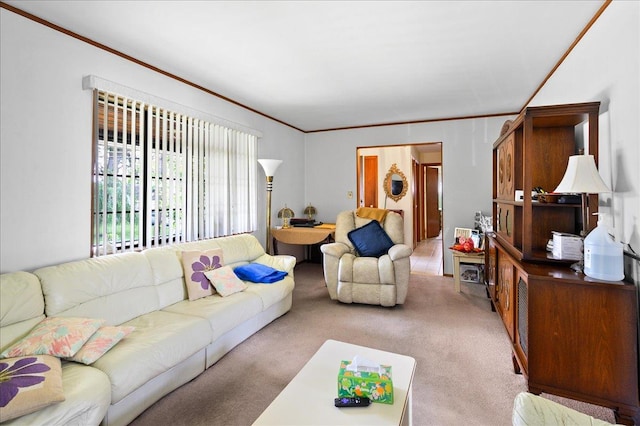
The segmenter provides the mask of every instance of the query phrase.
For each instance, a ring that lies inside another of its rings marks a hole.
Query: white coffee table
[[[258,425],[297,425],[408,425],[412,424],[411,402],[412,384],[416,363],[414,358],[407,356],[328,339],[293,379],[253,424]],[[338,408],[334,406],[334,400],[337,396],[337,378],[341,360],[351,360],[356,354],[377,363],[392,366],[392,377],[394,389],[394,404],[372,403],[369,407],[347,408]]]

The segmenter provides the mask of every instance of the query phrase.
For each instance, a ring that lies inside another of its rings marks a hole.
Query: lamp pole
[[[266,225],[266,252],[271,255],[271,200],[273,181],[273,176],[266,176],[267,188],[267,202]]]
[[[265,173],[267,185],[267,195],[266,228],[266,253],[271,254],[271,195],[273,183],[273,178],[276,170],[283,161],[274,159],[259,159],[258,161]]]

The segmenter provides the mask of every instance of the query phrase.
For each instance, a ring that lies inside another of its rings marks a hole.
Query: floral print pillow
[[[90,338],[74,356],[68,359],[72,361],[78,362],[89,365],[97,360],[125,337],[133,331],[136,327],[128,326],[103,326],[94,334]]]
[[[9,358],[0,361],[0,420],[4,422],[39,410],[54,403],[64,401],[62,382],[61,362],[58,358],[46,355]]]
[[[214,294],[214,291],[209,280],[205,275],[205,272],[213,270],[222,267],[223,263],[222,249],[212,249],[205,251],[186,251],[182,252],[182,264],[184,271],[184,276],[189,300],[191,301]]]
[[[244,290],[248,287],[241,279],[237,277],[233,270],[230,266],[225,266],[214,270],[205,272],[205,275],[210,281],[220,295],[224,297]]]
[[[106,321],[103,319],[64,317],[48,317],[39,323],[30,331],[28,335],[4,351],[0,356],[0,358],[15,357],[33,355],[49,355],[64,358],[73,356],[100,327]]]

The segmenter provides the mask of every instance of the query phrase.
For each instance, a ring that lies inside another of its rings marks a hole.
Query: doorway
[[[381,146],[357,147],[357,193],[358,206],[387,208],[404,212],[405,221],[409,219],[410,223],[405,223],[405,243],[412,246],[414,253],[411,260],[413,272],[435,275],[443,275],[442,204],[442,142]],[[403,170],[409,179],[409,190],[403,200],[395,204],[384,195],[383,179],[392,163],[397,165]]]

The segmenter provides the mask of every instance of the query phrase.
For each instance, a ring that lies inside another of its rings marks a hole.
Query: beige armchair
[[[341,212],[336,221],[335,242],[322,245],[324,277],[331,299],[346,303],[358,303],[391,306],[404,303],[407,294],[410,274],[410,257],[412,250],[410,246],[404,244],[404,231],[403,218],[395,212],[387,212],[381,224],[382,228],[390,238],[393,244],[387,252],[379,257],[364,257],[359,255],[348,236],[349,232],[369,224],[373,219],[358,216],[356,210]]]
[[[515,397],[512,415],[512,426],[538,426],[542,425],[551,426],[578,425],[601,426],[613,426],[611,423],[598,419],[537,395],[526,392],[521,392]]]

